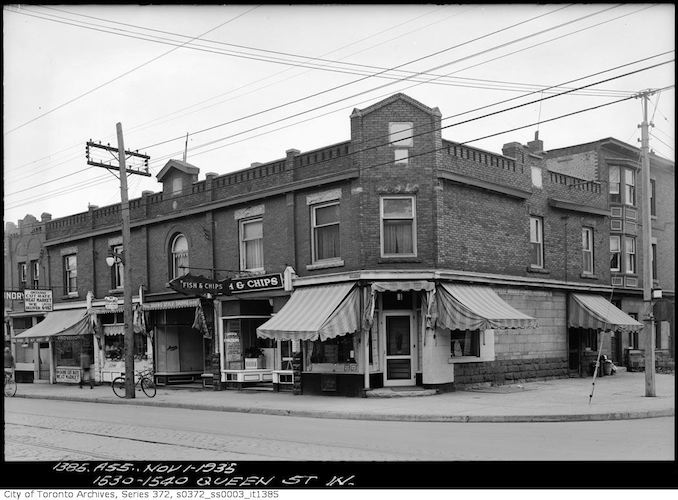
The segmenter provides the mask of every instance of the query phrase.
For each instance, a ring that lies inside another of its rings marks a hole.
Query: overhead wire
[[[104,87],[141,68],[177,50],[190,42],[185,43],[167,51],[117,76],[57,106],[19,125],[12,128],[4,133],[4,136],[22,128],[27,125],[84,97]],[[258,5],[243,13],[193,38],[193,40],[197,39],[245,15],[260,6]]]

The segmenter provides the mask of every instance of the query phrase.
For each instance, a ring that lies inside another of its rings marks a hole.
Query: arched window
[[[172,280],[186,274],[189,272],[189,264],[188,243],[186,237],[182,234],[178,234],[172,239],[171,251]]]

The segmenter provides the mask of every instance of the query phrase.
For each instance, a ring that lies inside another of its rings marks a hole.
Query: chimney
[[[537,154],[541,154],[543,151],[543,141],[539,140],[539,131],[536,131],[535,134],[534,140],[527,143],[527,146],[531,153]]]
[[[251,167],[253,168],[256,167],[263,165],[263,163],[259,162],[252,162],[250,166]]]
[[[52,220],[52,215],[49,213],[44,212],[44,213],[41,214],[41,221],[43,222],[47,222]]]

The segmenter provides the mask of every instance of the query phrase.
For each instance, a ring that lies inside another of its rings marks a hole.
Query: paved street
[[[311,418],[127,405],[15,398],[5,400],[5,459],[11,461],[97,460],[157,460],[358,461],[539,460],[674,460],[674,417],[590,422],[494,423],[416,422],[367,421]]]

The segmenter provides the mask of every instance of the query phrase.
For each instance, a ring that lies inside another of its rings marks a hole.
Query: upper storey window
[[[415,198],[412,196],[390,196],[381,198],[381,253],[383,257],[404,256],[416,256],[417,251],[416,244],[416,215]]]
[[[413,147],[413,122],[389,122],[389,143],[394,149],[394,164],[407,165],[409,160],[410,152],[409,148]]]
[[[188,243],[186,237],[182,234],[178,234],[173,238],[171,246],[171,253],[172,279],[174,279],[182,276],[188,274],[189,270],[189,260]]]
[[[609,169],[609,185],[610,201],[614,203],[623,203],[626,205],[635,206],[635,169],[613,165]]]
[[[339,201],[320,204],[311,207],[312,219],[312,228],[313,236],[312,241],[313,249],[313,262],[326,261],[331,260],[340,259],[340,222]]]
[[[543,219],[540,217],[530,217],[530,266],[533,268],[538,268],[540,269],[544,267],[543,226]]]
[[[77,255],[71,254],[63,257],[64,281],[64,290],[67,295],[77,294]]]
[[[240,222],[240,254],[241,262],[240,266],[242,271],[259,272],[264,270],[263,239],[263,221],[260,217],[256,219],[244,220]]]

